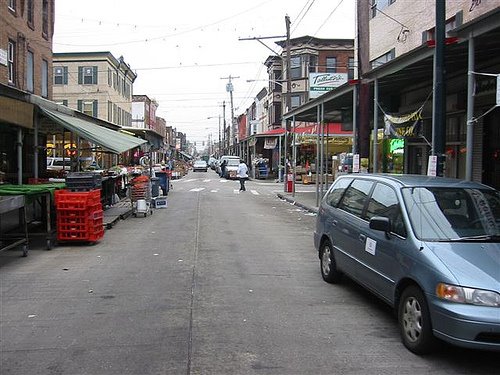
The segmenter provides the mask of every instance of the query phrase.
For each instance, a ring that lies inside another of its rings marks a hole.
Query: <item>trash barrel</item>
[[[157,197],[161,194],[159,192],[160,186],[160,178],[156,177],[151,177],[152,198],[153,197]]]
[[[165,171],[160,171],[162,172],[156,172],[157,179],[158,177],[159,179],[159,184],[163,192],[162,196],[163,194],[165,197],[168,193],[169,189],[169,182],[170,178],[169,177],[169,173]]]
[[[292,192],[293,190],[293,174],[287,174],[287,181],[286,188],[286,192]]]

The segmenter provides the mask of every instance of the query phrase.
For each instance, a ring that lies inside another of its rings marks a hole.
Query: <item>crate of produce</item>
[[[86,191],[98,189],[101,189],[102,185],[102,177],[100,173],[88,172],[73,172],[67,174],[65,181],[67,189],[74,191]]]

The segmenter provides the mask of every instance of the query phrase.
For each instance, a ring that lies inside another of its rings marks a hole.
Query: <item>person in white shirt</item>
[[[240,184],[240,191],[246,191],[245,186],[245,182],[247,178],[248,180],[248,168],[244,161],[242,160],[240,160],[237,171],[237,177],[239,178]]]

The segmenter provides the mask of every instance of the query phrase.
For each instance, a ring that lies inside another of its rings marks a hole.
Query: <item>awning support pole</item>
[[[357,154],[358,150],[357,139],[357,85],[353,85],[353,111],[352,115],[353,119],[353,144],[352,151],[353,155]]]
[[[296,141],[296,127],[295,116],[292,117],[293,138],[293,161],[292,170],[293,174],[292,189],[292,197],[295,197],[295,189],[296,173],[297,159],[296,161],[297,156]]]
[[[474,76],[473,74],[475,66],[475,47],[473,35],[469,33],[468,48],[468,74],[467,97],[467,121],[466,144],[466,181],[472,181],[473,147],[473,139],[474,123],[473,119],[474,115]]]
[[[320,151],[320,107],[318,104],[317,109],[317,129],[316,134],[317,132],[316,141],[316,161],[315,165],[316,181],[315,180],[316,188],[316,205],[318,208],[319,204],[319,183]]]
[[[374,124],[373,141],[373,173],[378,173],[378,104],[377,106],[378,100],[378,79],[374,79],[374,106],[373,111],[374,115],[373,120]]]
[[[39,117],[37,111],[38,110],[35,110],[34,123],[34,138],[33,142],[34,146],[34,162],[33,166],[34,178],[38,178],[39,176],[39,167],[38,169],[39,162],[38,164],[39,158],[39,147],[38,143],[39,129]]]
[[[17,130],[17,145],[16,143],[17,150],[18,170],[18,185],[22,185],[23,169],[23,162],[22,153],[23,145],[22,141],[23,137],[23,132],[20,126]]]

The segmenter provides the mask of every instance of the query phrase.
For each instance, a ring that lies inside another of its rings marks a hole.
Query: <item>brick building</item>
[[[50,80],[52,68],[52,41],[54,30],[54,0],[0,0],[0,83],[49,99],[52,99],[52,86]]]

